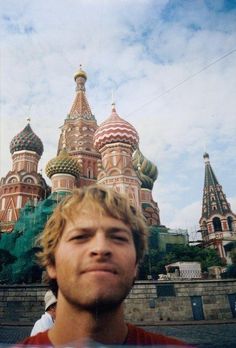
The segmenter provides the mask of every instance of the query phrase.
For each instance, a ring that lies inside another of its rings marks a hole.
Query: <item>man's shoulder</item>
[[[48,336],[48,331],[43,331],[45,332],[41,332],[33,336],[28,337],[23,340],[20,344],[25,345],[45,345],[52,346],[52,344],[49,339]]]
[[[175,347],[175,346],[184,347],[191,347],[187,343],[178,339],[167,336],[161,334],[149,332],[143,329],[131,324],[127,324],[128,326],[128,335],[125,344],[128,345],[141,345],[139,346],[146,345],[169,345]]]

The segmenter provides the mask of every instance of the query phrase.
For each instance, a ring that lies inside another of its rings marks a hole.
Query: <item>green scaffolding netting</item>
[[[10,257],[12,257],[10,262],[8,262],[1,260],[2,263],[0,269],[0,283],[30,283],[40,281],[42,272],[36,260],[35,254],[38,250],[36,243],[37,238],[42,231],[49,217],[58,203],[67,193],[65,192],[51,194],[48,198],[40,202],[35,206],[29,201],[21,211],[19,218],[14,227],[14,230],[10,233],[2,233],[0,241],[0,249],[9,253]]]

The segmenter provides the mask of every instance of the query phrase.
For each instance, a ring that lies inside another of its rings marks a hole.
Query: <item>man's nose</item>
[[[112,252],[111,250],[111,246],[103,231],[98,231],[100,232],[97,232],[93,239],[90,252],[92,254],[90,255],[104,256],[102,257],[106,256],[106,257],[110,256]]]

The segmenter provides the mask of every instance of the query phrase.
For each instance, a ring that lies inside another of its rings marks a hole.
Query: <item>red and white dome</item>
[[[110,117],[100,125],[100,126],[96,131],[94,135],[94,146],[98,151],[107,144],[115,143],[119,142],[124,143],[131,145],[135,149],[139,142],[139,137],[137,132],[135,128],[131,124],[120,117],[117,113],[114,104],[112,106],[112,112]]]

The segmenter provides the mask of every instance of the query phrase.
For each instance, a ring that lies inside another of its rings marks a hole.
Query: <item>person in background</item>
[[[41,251],[38,256],[42,266],[46,268],[50,283],[54,281],[58,287],[57,296],[57,314],[55,323],[52,328],[47,331],[25,339],[21,343],[21,345],[45,345],[49,347],[66,346],[89,346],[90,341],[105,345],[136,345],[140,346],[149,345],[155,346],[157,345],[191,347],[183,341],[159,334],[148,332],[124,321],[123,303],[131,289],[137,276],[138,266],[144,255],[147,241],[147,228],[141,211],[132,206],[126,196],[106,187],[93,185],[77,189],[58,204],[48,221],[39,240]]]
[[[31,332],[30,336],[33,336],[39,333],[39,332],[43,332],[51,328],[54,324],[55,319],[56,315],[56,308],[57,300],[51,290],[48,290],[45,294],[44,298],[45,306],[45,312],[41,317],[40,319],[36,321]]]

